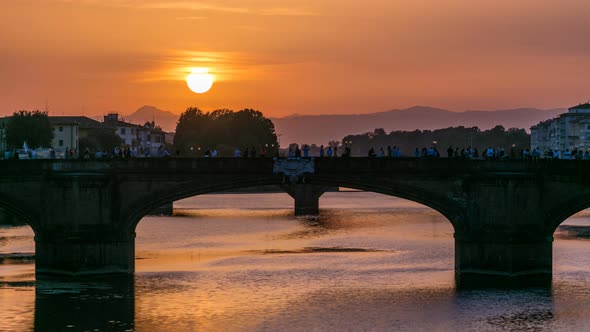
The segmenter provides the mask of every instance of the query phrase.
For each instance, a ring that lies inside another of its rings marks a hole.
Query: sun
[[[194,92],[199,94],[204,93],[210,90],[214,81],[213,75],[209,74],[207,68],[193,68],[192,73],[187,76],[186,79],[187,84],[190,90]]]

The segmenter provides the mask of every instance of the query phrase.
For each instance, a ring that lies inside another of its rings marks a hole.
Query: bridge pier
[[[321,186],[316,186],[308,184],[293,184],[295,185],[286,186],[285,190],[294,200],[294,216],[315,215],[319,215],[319,199],[321,195],[325,192],[325,188]]]
[[[135,233],[125,234],[115,230],[107,231],[98,227],[88,227],[85,232],[45,232],[35,236],[36,276],[54,276],[75,277],[91,275],[124,274],[134,273],[135,259]]]
[[[150,212],[150,215],[172,216],[173,214],[173,202],[169,202],[171,203],[164,204]]]
[[[455,272],[457,285],[461,287],[482,286],[512,286],[549,285],[552,275],[552,259],[553,229],[544,223],[546,216],[543,211],[545,193],[542,184],[535,177],[510,175],[506,176],[486,177],[475,180],[471,179],[462,182],[454,189],[461,194],[455,196],[464,206],[461,219],[455,221]]]
[[[42,195],[45,199],[42,208],[43,213],[33,226],[35,233],[36,271],[37,277],[52,276],[74,277],[96,275],[129,274],[134,272],[135,260],[135,234],[125,222],[124,214],[121,213],[121,202],[126,200],[129,196],[121,195],[119,181],[115,176],[90,174],[82,177],[76,173],[65,175],[52,177],[50,184],[43,189]]]
[[[552,243],[554,239],[550,236],[546,237],[514,236],[506,234],[496,234],[493,238],[489,236],[465,236],[455,233],[455,279],[458,287],[505,286],[522,286],[549,285],[552,277]]]

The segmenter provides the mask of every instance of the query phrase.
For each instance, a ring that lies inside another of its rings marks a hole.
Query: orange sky
[[[531,107],[549,108],[571,106],[590,99],[588,76],[590,72],[590,21],[590,1],[586,0],[311,0],[168,0],[2,0],[0,15],[0,114],[8,114],[18,109],[44,109],[46,98],[52,115],[72,114],[99,115],[112,110],[127,114],[146,104],[179,113],[189,105],[208,110],[219,108],[255,108],[270,116],[329,113],[366,113],[419,105],[428,105],[456,110]],[[208,67],[217,80],[209,92],[198,96],[188,89],[184,80],[191,67]]]

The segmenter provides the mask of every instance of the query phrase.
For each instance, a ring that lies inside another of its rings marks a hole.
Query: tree
[[[254,147],[258,150],[265,149],[267,154],[274,153],[278,147],[277,137],[274,130],[274,124],[260,112],[252,109],[244,109],[237,112],[227,109],[221,109],[206,113],[195,107],[189,107],[179,118],[174,139],[174,148],[186,155],[194,155],[199,148],[203,151],[207,149],[218,149],[219,155],[232,156],[235,148],[241,149]]]
[[[352,151],[353,155],[365,155],[367,151],[371,148],[377,149],[382,147],[395,146],[401,149],[403,155],[410,156],[416,147],[421,148],[436,145],[439,150],[445,151],[449,147],[463,149],[468,147],[477,148],[481,151],[485,148],[489,146],[496,148],[503,148],[508,151],[513,145],[520,149],[529,148],[530,142],[530,135],[523,129],[511,128],[507,130],[502,126],[498,125],[488,130],[482,131],[477,127],[467,127],[460,126],[434,130],[394,131],[386,135],[380,128],[368,133],[357,135],[348,135],[343,138],[342,142],[351,142]]]
[[[88,134],[84,137],[79,139],[79,145],[81,153],[87,149],[90,151],[104,151],[108,152],[113,151],[114,148],[120,146],[122,142],[121,138],[116,134],[114,129],[108,128],[93,128],[88,130]]]
[[[32,111],[20,110],[22,111],[15,112],[9,120],[6,129],[6,138],[8,146],[14,148],[21,148],[25,141],[29,148],[47,147],[51,147],[52,143],[53,135],[52,127],[49,121],[47,112],[42,112],[38,110]]]

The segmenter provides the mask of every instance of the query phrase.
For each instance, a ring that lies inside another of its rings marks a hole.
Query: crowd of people
[[[517,149],[514,145],[508,149],[501,147],[493,147],[489,146],[480,150],[476,147],[467,147],[449,146],[446,150],[446,154],[443,156],[436,145],[414,149],[413,155],[402,155],[401,149],[397,146],[389,146],[376,149],[372,147],[368,149],[365,156],[370,157],[388,157],[392,158],[399,157],[432,158],[438,158],[442,157],[451,158],[496,160],[517,159],[533,160],[546,159],[583,160],[590,160],[590,151],[583,151],[579,149],[575,149],[571,150],[567,149],[563,151],[553,150],[542,151],[538,148],[530,149],[529,148]],[[291,146],[288,151],[287,158],[292,159],[311,157],[351,157],[351,151],[350,146],[340,147],[344,151],[339,156],[339,146],[330,146],[326,148],[322,145],[317,153],[311,156],[309,145],[303,144],[300,149],[298,145]]]
[[[371,146],[364,156],[371,157],[391,157],[439,158],[488,159],[493,160],[516,159],[534,160],[545,159],[590,160],[590,151],[581,149],[551,150],[542,151],[538,148],[528,149],[518,149],[514,146],[507,150],[503,147],[489,147],[481,149],[469,146],[465,148],[456,146],[450,146],[446,149],[446,153],[443,157],[436,145],[414,149],[413,155],[403,155],[399,146],[389,146],[385,148],[381,147],[377,150]],[[44,151],[30,149],[23,151],[17,150],[5,152],[4,159],[48,159],[63,158],[70,159],[74,158],[87,159],[95,158],[99,159],[112,158],[117,159],[140,158],[165,158],[171,155],[165,147],[161,146],[155,152],[148,149],[129,147],[115,147],[111,153],[104,151],[98,151],[91,153],[87,148],[82,152],[78,153],[75,149],[68,149],[57,151],[53,149],[40,149]],[[326,158],[337,157],[352,157],[350,145],[339,146],[335,145],[317,147],[314,144],[313,149],[307,144],[292,144],[288,149],[281,151],[277,149],[268,150],[263,147],[258,148],[254,146],[242,148],[234,148],[233,157],[240,158],[273,157],[285,157],[289,159],[294,159],[314,157]],[[215,148],[210,148],[191,156],[213,158],[218,157],[220,152]],[[175,157],[182,157],[180,151],[176,150]]]

